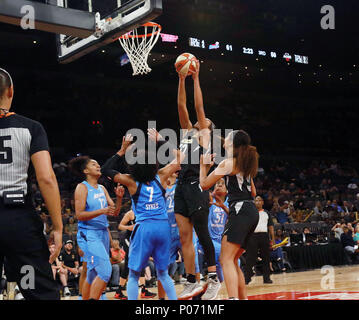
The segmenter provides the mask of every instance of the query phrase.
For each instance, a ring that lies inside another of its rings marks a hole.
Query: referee
[[[246,285],[251,281],[251,277],[254,275],[253,270],[258,254],[258,248],[262,259],[263,267],[263,282],[267,284],[273,283],[270,277],[270,237],[272,242],[274,241],[274,231],[273,222],[270,214],[266,212],[263,208],[263,200],[259,195],[255,199],[255,204],[258,210],[259,214],[259,220],[256,228],[248,243],[248,248],[246,252],[245,277]]]
[[[11,107],[14,94],[13,82],[9,73],[3,69],[0,69],[0,261],[5,258],[5,268],[7,276],[11,281],[16,282],[22,294],[26,300],[56,300],[60,298],[56,283],[53,279],[51,264],[58,255],[62,246],[62,228],[60,197],[57,181],[52,168],[47,136],[41,124],[37,122],[9,111]],[[43,233],[43,225],[40,218],[32,206],[31,197],[27,183],[30,161],[34,167],[38,184],[53,223],[53,238],[55,246],[55,253],[50,256],[46,239]]]

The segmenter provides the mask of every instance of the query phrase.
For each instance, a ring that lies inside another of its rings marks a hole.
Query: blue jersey
[[[221,243],[222,237],[222,236],[227,219],[227,213],[221,208],[220,208],[213,204],[210,208],[208,219],[208,227],[211,238],[214,241]],[[228,207],[228,203],[227,198],[224,202],[224,205]],[[214,201],[215,203],[215,198]]]
[[[84,181],[82,182],[87,188],[87,193],[86,206],[85,211],[89,212],[94,211],[108,207],[107,199],[102,186],[98,185],[97,189],[91,186],[88,182]],[[79,229],[105,229],[109,226],[108,221],[106,215],[101,215],[87,221],[78,221],[78,225]]]
[[[136,182],[137,186],[137,190],[135,194],[131,198],[133,203],[132,208],[135,214],[136,218],[136,222],[139,222],[150,219],[163,220],[168,220],[166,209],[165,190],[160,183],[160,179],[158,175],[156,175],[155,179],[148,183],[142,183]]]
[[[176,187],[175,183],[171,188],[167,188],[165,198],[166,196],[166,203],[167,213],[169,221],[171,228],[171,235],[172,239],[177,238],[179,238],[179,231],[176,220],[174,210],[174,196]]]

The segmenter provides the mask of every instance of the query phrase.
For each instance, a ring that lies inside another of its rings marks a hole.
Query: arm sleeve
[[[49,147],[47,135],[42,125],[41,124],[36,122],[33,126],[31,132],[31,136],[30,153],[31,157],[34,153],[36,153],[40,151],[49,151]]]
[[[113,181],[114,176],[120,172],[114,169],[117,168],[117,165],[122,157],[116,154],[113,156],[109,159],[106,162],[101,168],[101,170],[102,174],[112,179]]]

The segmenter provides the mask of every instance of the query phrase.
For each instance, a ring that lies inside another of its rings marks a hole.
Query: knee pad
[[[95,268],[96,272],[100,279],[107,283],[110,280],[112,272],[112,266],[109,260],[105,260],[101,259],[101,260],[97,266]]]

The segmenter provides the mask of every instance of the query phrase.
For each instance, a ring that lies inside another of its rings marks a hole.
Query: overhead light
[[[246,71],[248,68],[246,65],[245,67]]]
[[[102,53],[105,53],[107,51],[103,50],[102,49]]]
[[[256,58],[256,62],[257,61],[260,59]]]
[[[319,66],[320,67],[322,67],[321,63]]]
[[[225,53],[221,53],[222,57],[224,54]]]
[[[166,56],[162,54],[161,56],[164,57]]]
[[[341,77],[340,80],[341,81],[344,79]]]
[[[232,74],[234,74],[233,70],[231,73]]]
[[[212,72],[213,70],[211,67],[210,71]]]
[[[262,72],[263,70],[261,67],[260,71]]]
[[[177,49],[177,46],[174,46],[175,49]]]
[[[35,44],[37,44],[37,41],[35,40],[32,42]]]
[[[301,74],[298,74],[299,77],[301,77]]]

